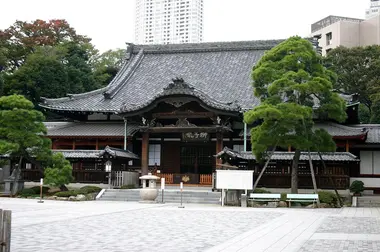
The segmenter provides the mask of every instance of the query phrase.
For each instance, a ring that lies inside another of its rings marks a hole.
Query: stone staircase
[[[357,204],[358,207],[380,207],[380,196],[360,196],[362,197],[358,197]]]
[[[183,203],[210,204],[220,204],[220,199],[221,195],[220,192],[205,191],[195,190],[187,190],[183,191],[182,200]],[[137,202],[140,201],[140,189],[106,189],[102,195],[96,200],[109,201],[133,201]],[[180,203],[181,195],[179,190],[164,190],[164,203]],[[156,200],[159,204],[162,200],[161,190],[159,190],[159,194]]]

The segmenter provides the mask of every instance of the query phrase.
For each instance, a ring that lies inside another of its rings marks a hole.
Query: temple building
[[[166,178],[167,183],[177,184],[181,182],[192,184],[210,185],[212,181],[212,173],[229,160],[229,164],[244,169],[255,169],[259,173],[260,165],[254,164],[254,156],[250,154],[249,126],[243,124],[243,113],[259,104],[259,99],[254,96],[250,77],[251,69],[264,53],[283,41],[281,40],[165,45],[137,45],[129,44],[125,62],[118,74],[107,87],[82,94],[69,94],[65,97],[54,99],[44,99],[40,106],[65,118],[63,122],[46,122],[49,137],[52,141],[52,149],[61,152],[73,163],[73,174],[77,182],[96,183],[106,182],[103,160],[99,158],[99,152],[119,150],[119,155],[129,157],[116,168],[120,170],[137,170],[144,174],[152,171]],[[380,173],[380,169],[376,167],[378,159],[374,152],[379,147],[380,139],[369,134],[377,135],[377,131],[358,124],[358,103],[354,95],[345,95],[348,118],[344,126],[333,122],[316,122],[315,127],[326,129],[336,141],[338,152],[325,154],[327,168],[316,170],[319,186],[329,188],[329,180],[325,175],[330,174],[340,189],[348,189],[351,178],[365,176],[372,178]],[[287,186],[290,181],[290,164],[292,147],[287,150],[279,150],[278,157],[269,169],[262,186]],[[25,180],[36,180],[35,168],[26,166],[23,171]],[[313,155],[313,161],[319,168],[319,156]],[[366,158],[365,167],[360,159],[363,154]],[[310,188],[307,181],[299,187]],[[300,162],[306,168],[309,164]]]

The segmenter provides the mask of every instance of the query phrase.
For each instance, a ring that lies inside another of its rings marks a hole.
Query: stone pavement
[[[48,201],[39,205],[36,200],[0,199],[0,209],[12,209],[12,252],[63,251],[68,252],[75,251],[82,252],[87,251],[106,252],[137,251],[271,251],[322,251],[326,252],[361,251],[380,251],[380,210],[376,208],[362,208],[324,209],[241,208],[197,205],[188,205],[183,209],[178,208],[178,204],[141,204],[134,202],[70,202]]]

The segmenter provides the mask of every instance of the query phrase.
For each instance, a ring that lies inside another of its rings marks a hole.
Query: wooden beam
[[[96,150],[99,150],[99,142],[97,138],[96,141]]]
[[[224,126],[216,126],[212,127],[140,127],[140,131],[142,132],[161,133],[171,133],[176,132],[174,133],[193,132],[205,132],[209,133],[220,132],[228,132],[232,130],[228,127]]]
[[[350,141],[346,140],[345,149],[346,147],[346,152],[349,152],[350,150],[349,142]]]
[[[149,156],[148,158],[149,152],[149,134],[148,132],[144,132],[142,135],[142,144],[141,161],[141,171],[142,175],[144,175],[148,174],[148,164]]]
[[[289,144],[288,148],[288,152],[292,152],[292,148]]]
[[[74,139],[72,142],[72,149],[75,150],[76,145],[76,141]]]
[[[187,112],[171,112],[167,113],[155,113],[151,116],[154,118],[163,119],[169,119],[188,118],[210,118],[214,117],[215,114],[211,112],[195,112],[191,113]]]

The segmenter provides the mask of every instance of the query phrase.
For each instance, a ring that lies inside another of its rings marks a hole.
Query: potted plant
[[[349,189],[350,189],[351,192],[353,192],[354,196],[359,196],[362,194],[360,193],[364,191],[364,183],[362,181],[356,180],[354,181],[353,181]]]

